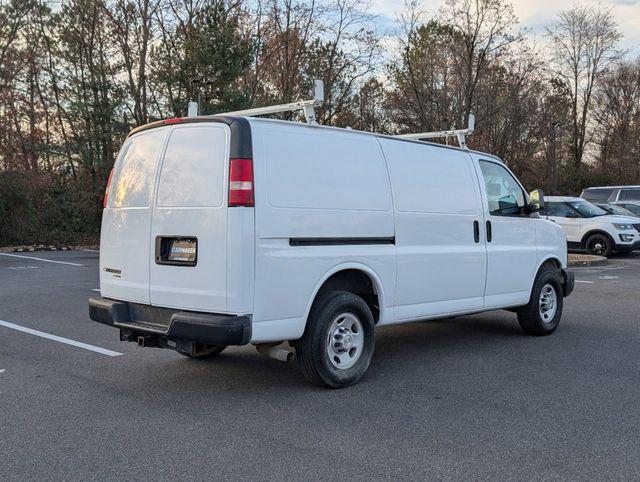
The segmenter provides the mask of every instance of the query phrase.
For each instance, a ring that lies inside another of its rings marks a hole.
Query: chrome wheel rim
[[[539,300],[539,311],[541,319],[545,323],[549,323],[553,321],[557,310],[557,303],[558,299],[556,289],[551,284],[547,283],[542,288]]]
[[[603,239],[599,237],[598,237],[591,241],[590,246],[590,250],[593,254],[598,255],[602,255],[605,251],[605,243]]]
[[[333,366],[339,369],[347,369],[353,366],[359,359],[363,351],[364,345],[364,335],[363,326],[358,317],[351,313],[342,313],[334,318],[328,331],[326,347],[328,357]]]

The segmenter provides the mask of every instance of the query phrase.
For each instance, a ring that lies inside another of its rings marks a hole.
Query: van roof
[[[233,127],[234,125],[239,126],[247,122],[251,123],[255,122],[279,124],[304,128],[330,130],[372,136],[406,142],[424,144],[445,149],[451,149],[466,152],[470,152],[497,160],[503,162],[500,158],[494,155],[480,151],[420,140],[397,137],[378,133],[331,126],[327,126],[316,124],[309,124],[292,121],[266,118],[237,116],[229,116],[221,114],[217,115],[171,118],[153,122],[132,129],[128,135],[129,136],[148,129],[169,125],[190,123],[213,122],[218,122],[225,123]],[[240,136],[248,141],[245,137]]]

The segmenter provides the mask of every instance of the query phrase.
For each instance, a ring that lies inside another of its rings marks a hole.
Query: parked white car
[[[565,231],[569,247],[575,249],[584,249],[595,255],[609,256],[614,252],[627,252],[640,247],[640,218],[629,216],[610,215],[606,210],[591,203],[580,197],[570,197],[548,196],[545,200],[545,207],[543,214],[546,218],[559,224]]]
[[[546,336],[556,330],[562,314],[563,300],[573,289],[573,275],[567,268],[567,244],[561,227],[542,218],[519,181],[498,158],[480,152],[338,128],[238,116],[205,116],[160,121],[135,129],[126,140],[119,155],[107,191],[102,224],[100,256],[100,298],[90,300],[90,318],[120,329],[120,339],[146,346],[170,348],[191,357],[216,355],[229,345],[255,344],[260,352],[279,359],[296,358],[305,376],[315,383],[339,388],[356,382],[372,361],[377,326],[456,316],[496,309],[514,310],[525,333]],[[280,344],[287,340],[295,352]]]

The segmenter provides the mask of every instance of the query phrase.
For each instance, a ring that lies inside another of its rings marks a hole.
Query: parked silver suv
[[[607,202],[612,203],[624,203],[640,205],[640,185],[631,185],[629,186],[621,186],[593,187],[587,188],[582,191],[581,197],[593,203],[603,203]]]

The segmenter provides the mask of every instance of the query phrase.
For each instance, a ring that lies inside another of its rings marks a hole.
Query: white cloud
[[[531,37],[537,40],[543,40],[545,30],[555,19],[559,11],[572,8],[576,4],[576,0],[512,0],[514,11],[520,22],[520,26],[531,30]],[[640,0],[609,0],[601,2],[596,0],[583,0],[579,3],[590,5],[601,5],[612,8],[612,12],[624,37],[621,42],[622,47],[629,50],[632,55],[640,55]],[[405,8],[405,0],[372,0],[373,12],[380,16],[379,23],[383,30],[388,29]],[[444,0],[422,0],[421,7],[428,16],[434,15]]]

